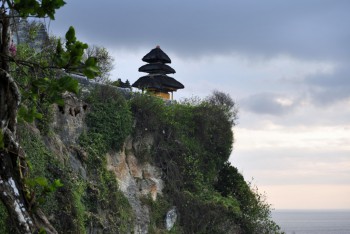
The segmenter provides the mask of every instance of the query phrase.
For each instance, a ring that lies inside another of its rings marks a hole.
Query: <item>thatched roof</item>
[[[131,86],[141,89],[149,89],[151,88],[160,90],[165,91],[169,91],[173,90],[182,89],[184,88],[184,85],[173,78],[166,75],[148,75],[146,76],[141,77]]]
[[[171,63],[171,61],[167,54],[162,51],[158,45],[157,47],[153,49],[147,54],[142,58],[142,61],[150,63],[155,63],[159,62],[164,63]]]
[[[165,64],[159,63],[152,63],[150,64],[146,64],[142,66],[139,68],[139,72],[144,72],[154,74],[174,74],[175,72],[175,70],[169,66]]]

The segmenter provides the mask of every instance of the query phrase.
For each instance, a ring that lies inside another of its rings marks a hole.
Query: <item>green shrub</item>
[[[155,133],[163,131],[162,127],[164,126],[165,116],[166,107],[164,101],[160,98],[145,94],[135,94],[130,100],[130,107],[134,118],[136,122],[135,130],[143,132],[146,131]]]
[[[86,117],[86,122],[88,129],[89,134],[100,134],[105,143],[106,150],[119,150],[123,143],[126,137],[131,133],[132,125],[132,119],[128,104],[122,94],[115,89],[107,86],[97,87],[90,95],[87,100],[90,106],[90,111]]]

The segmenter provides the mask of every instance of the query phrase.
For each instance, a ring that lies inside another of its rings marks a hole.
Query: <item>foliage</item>
[[[182,154],[184,162],[179,161],[180,168],[182,168],[184,175],[184,183],[192,186],[194,182],[200,184],[207,183],[212,184],[223,163],[228,160],[232,149],[233,135],[231,130],[232,122],[228,119],[223,110],[217,105],[203,101],[192,104],[187,102],[183,104],[178,104],[173,107],[169,107],[170,114],[168,114],[168,120],[173,128],[173,137],[181,142],[177,148],[179,152],[176,154]],[[201,189],[197,185],[197,189]],[[189,185],[190,192],[191,190]]]
[[[85,53],[84,56],[86,59],[90,57],[95,57],[97,61],[98,71],[99,69],[99,76],[94,79],[98,82],[103,83],[110,83],[110,73],[113,69],[114,65],[113,66],[114,59],[110,54],[106,48],[99,46],[98,46],[93,45],[93,46],[88,48]]]
[[[72,71],[81,70],[84,75],[89,78],[93,78],[99,75],[99,69],[97,65],[97,59],[94,57],[88,57],[83,64],[81,62],[83,58],[84,52],[88,47],[88,45],[77,40],[75,34],[75,29],[71,26],[65,35],[66,41],[65,46],[65,50],[62,46],[61,40],[59,39],[57,44],[56,51],[54,58],[54,62],[58,65],[56,66],[66,69],[67,72]]]
[[[125,197],[119,190],[117,182],[114,174],[107,170],[107,164],[106,153],[109,151],[119,151],[126,138],[131,132],[132,123],[131,114],[125,98],[115,89],[106,87],[100,88],[96,87],[86,99],[90,106],[90,111],[86,117],[86,122],[88,127],[88,131],[83,133],[79,139],[80,145],[87,154],[86,166],[89,177],[86,192],[83,198],[85,202],[85,207],[88,214],[86,222],[102,228],[109,233],[126,233],[130,231],[133,220],[133,216],[130,205]],[[98,214],[101,209],[105,211],[109,225],[105,226],[107,221],[98,219]]]
[[[54,103],[64,107],[64,101],[62,95],[66,91],[77,94],[79,90],[78,81],[69,76],[69,72],[80,71],[89,78],[93,78],[99,74],[96,58],[92,57],[87,58],[84,63],[81,63],[85,51],[88,47],[88,45],[77,40],[75,34],[74,28],[70,27],[66,34],[65,40],[66,40],[64,49],[60,39],[51,38],[48,42],[43,42],[45,46],[43,50],[37,51],[28,44],[20,44],[17,49],[17,53],[13,60],[16,63],[11,63],[12,74],[18,82],[23,98],[19,113],[19,118],[28,122],[32,122],[36,119],[42,119],[42,113],[47,115],[51,104]],[[66,73],[62,73],[63,68]]]
[[[236,123],[237,119],[238,109],[235,102],[233,100],[229,95],[229,94],[214,90],[212,95],[208,97],[207,96],[206,103],[207,101],[210,105],[215,106],[221,109],[225,115],[228,121],[234,126]]]
[[[84,52],[88,47],[86,44],[76,40],[74,28],[71,26],[66,35],[66,40],[64,49],[60,40],[52,37],[47,41],[42,42],[42,49],[38,50],[31,46],[33,43],[29,37],[28,42],[19,44],[17,48],[17,53],[14,59],[15,63],[11,63],[11,71],[13,76],[19,85],[22,96],[22,102],[18,113],[20,121],[33,122],[35,119],[41,131],[45,134],[50,133],[49,124],[52,120],[52,115],[51,104],[55,103],[60,106],[64,106],[64,101],[62,95],[66,91],[77,94],[79,91],[78,81],[71,77],[68,72],[81,71],[90,78],[92,78],[99,74],[96,59],[92,57],[86,58],[84,63],[79,62],[83,59]],[[62,68],[67,72],[62,74]]]
[[[84,210],[80,210],[79,207],[80,200],[79,195],[80,188],[83,184],[80,179],[73,175],[70,169],[62,164],[45,145],[41,136],[34,132],[28,124],[22,124],[19,129],[20,142],[27,154],[27,159],[31,169],[29,177],[26,180],[26,185],[29,186],[29,193],[26,194],[26,198],[32,209],[36,209],[39,202],[40,206],[47,215],[56,217],[54,220],[50,220],[57,230],[62,233],[77,233],[84,229]]]
[[[210,202],[201,200],[197,196],[185,191],[186,192],[175,192],[173,195],[176,206],[180,214],[180,224],[184,231],[184,233],[232,233],[231,230],[239,229],[234,221],[235,214],[231,211],[223,206],[214,202]]]
[[[44,202],[47,195],[54,192],[59,188],[63,186],[63,185],[58,178],[51,183],[49,183],[46,177],[37,177],[35,178],[26,180],[25,183],[30,189],[34,189],[38,191],[40,192],[38,193],[36,198],[38,203],[41,204]]]
[[[134,137],[143,136],[149,131],[155,138],[155,143],[153,149],[153,162],[163,170],[166,181],[165,195],[170,202],[167,206],[174,205],[178,208],[180,215],[179,224],[183,233],[225,233],[242,231],[246,233],[279,233],[279,227],[271,220],[269,215],[270,207],[259,193],[251,188],[239,173],[230,172],[227,179],[223,174],[227,168],[227,161],[231,153],[233,140],[233,134],[231,129],[237,119],[237,109],[233,100],[226,94],[215,91],[213,95],[203,100],[197,99],[186,100],[181,103],[166,104],[161,99],[146,95],[135,95],[130,101],[131,109],[136,122]],[[158,205],[162,207],[161,202],[148,204],[151,209],[151,214],[159,217],[166,211],[157,209]],[[163,224],[154,222],[151,230],[161,231]],[[225,185],[220,187],[221,183],[235,184],[230,187]]]
[[[163,126],[165,114],[165,108],[163,100],[156,98],[152,96],[135,93],[133,97],[131,98],[130,103],[131,110],[134,118],[136,122],[135,131],[136,129],[138,134],[146,131],[155,133],[160,131]]]
[[[95,136],[100,135],[105,144],[105,150],[107,151],[110,149],[118,150],[122,145],[126,137],[131,133],[132,125],[131,113],[129,109],[128,105],[125,99],[120,92],[115,89],[111,87],[97,87],[86,100],[90,103],[91,110],[88,114],[86,118],[86,122],[89,129],[87,134],[91,136]]]
[[[132,88],[130,83],[128,79],[124,82],[119,78],[119,79],[110,83],[110,85],[111,85],[122,88],[126,88],[131,90],[131,88]]]
[[[41,17],[45,17],[47,16],[51,19],[53,20],[54,18],[55,11],[64,5],[66,3],[62,0],[47,0],[43,1],[31,0],[15,0],[13,1],[7,0],[7,2],[11,9],[13,9],[19,12],[20,16],[25,18],[29,16]]]
[[[82,64],[82,56],[88,45],[76,40],[74,28],[70,27],[66,35],[65,48],[58,40],[56,50],[53,54],[44,50],[31,49],[21,53],[11,41],[11,36],[9,30],[13,21],[17,21],[18,17],[48,17],[53,20],[56,11],[66,3],[62,0],[2,0],[2,5],[0,13],[1,27],[0,62],[1,68],[0,91],[0,114],[2,126],[0,130],[1,134],[2,167],[1,176],[14,178],[16,188],[11,190],[8,185],[1,187],[1,193],[7,191],[10,195],[1,198],[13,220],[16,232],[27,233],[35,232],[40,229],[50,232],[56,232],[49,222],[45,221],[41,223],[37,220],[48,220],[45,216],[37,207],[40,197],[36,200],[35,194],[45,195],[48,206],[42,208],[48,212],[54,210],[58,202],[51,191],[61,186],[59,181],[46,176],[34,177],[28,171],[25,152],[18,143],[16,137],[17,117],[24,121],[33,121],[37,119],[42,119],[42,114],[47,114],[51,104],[64,105],[62,94],[66,92],[78,93],[78,83],[68,74],[72,72],[81,72],[89,78],[94,78],[99,72],[96,59],[92,57],[87,58]],[[54,159],[47,159],[45,147],[36,144],[37,147],[28,147],[34,151],[39,150],[38,158],[47,166],[39,174],[51,175],[48,169],[54,167],[47,162],[53,163]],[[70,208],[69,210],[79,214],[70,214],[71,217],[80,217],[78,209]],[[80,233],[79,224],[78,224],[68,229]],[[19,210],[12,204],[21,203],[25,201]],[[65,185],[73,184],[70,179],[66,178],[66,182],[62,180]],[[14,194],[19,189],[19,196]],[[2,138],[7,139],[4,143]],[[72,194],[68,193],[67,197]],[[29,146],[32,144],[27,142]]]
[[[216,182],[215,187],[224,197],[234,197],[239,201],[242,214],[239,219],[242,224],[244,230],[248,233],[278,233],[279,228],[274,222],[270,220],[270,206],[266,202],[263,195],[260,194],[257,189],[251,188],[249,184],[246,183],[242,175],[238,172],[237,168],[230,165],[230,163],[225,163],[225,164],[219,173],[217,184]]]

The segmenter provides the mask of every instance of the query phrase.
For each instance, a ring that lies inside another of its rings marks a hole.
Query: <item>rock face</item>
[[[151,135],[137,139],[133,139],[131,136],[127,138],[120,152],[111,152],[107,153],[107,169],[114,173],[118,182],[119,188],[128,200],[134,212],[135,217],[135,221],[133,233],[148,233],[148,230],[150,221],[149,208],[141,203],[142,197],[151,197],[154,202],[157,198],[157,196],[162,194],[163,185],[162,174],[160,169],[152,165],[148,162],[140,162],[135,155],[148,154],[154,141]],[[83,131],[86,131],[87,127],[84,122],[85,117],[89,110],[87,105],[75,97],[71,96],[66,96],[66,104],[64,108],[55,107],[53,126],[56,133],[48,138],[48,145],[52,151],[57,153],[57,155],[68,155],[68,158],[62,158],[61,161],[68,161],[71,167],[76,173],[81,175],[84,180],[88,178],[84,161],[86,161],[86,153],[78,146],[77,142],[80,135]],[[93,233],[99,233],[98,229],[94,231],[90,229]]]
[[[122,151],[107,155],[107,165],[108,169],[114,172],[118,181],[121,190],[127,198],[135,213],[136,220],[135,221],[134,233],[148,233],[148,227],[150,220],[148,207],[142,204],[140,199],[143,195],[145,197],[150,196],[155,201],[158,195],[162,194],[163,182],[161,178],[161,173],[160,169],[147,163],[149,162],[140,163],[135,156],[135,148],[132,146],[139,145],[143,145],[149,148],[153,142],[152,138],[144,138],[142,142],[139,142],[129,136],[125,143]]]
[[[52,126],[56,134],[52,135],[48,138],[49,143],[48,145],[53,152],[56,152],[56,156],[64,155],[68,155],[68,158],[61,158],[61,161],[65,161],[68,160],[73,170],[84,178],[86,178],[86,172],[85,168],[82,163],[84,160],[84,155],[85,153],[81,151],[79,145],[78,147],[77,141],[81,133],[87,128],[85,122],[84,122],[86,114],[88,110],[88,105],[84,103],[76,97],[72,95],[66,94],[65,99],[66,104],[64,107],[54,106],[54,113]]]
[[[72,145],[76,143],[78,138],[83,131],[86,127],[84,121],[86,113],[88,106],[80,100],[74,96],[70,95],[66,95],[65,98],[66,103],[64,107],[55,106],[54,116],[54,120],[52,125],[59,137],[61,141],[65,144],[72,144]]]

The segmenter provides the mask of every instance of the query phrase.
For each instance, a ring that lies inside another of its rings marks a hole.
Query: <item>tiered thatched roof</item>
[[[183,89],[184,85],[179,82],[171,77],[167,76],[167,74],[174,74],[175,70],[165,63],[171,63],[171,61],[167,54],[162,51],[158,45],[156,48],[152,49],[149,53],[144,56],[142,60],[148,63],[140,67],[139,70],[141,72],[149,73],[148,75],[140,77],[132,86],[143,90],[147,90],[167,93],[168,92],[172,92],[178,89]]]

